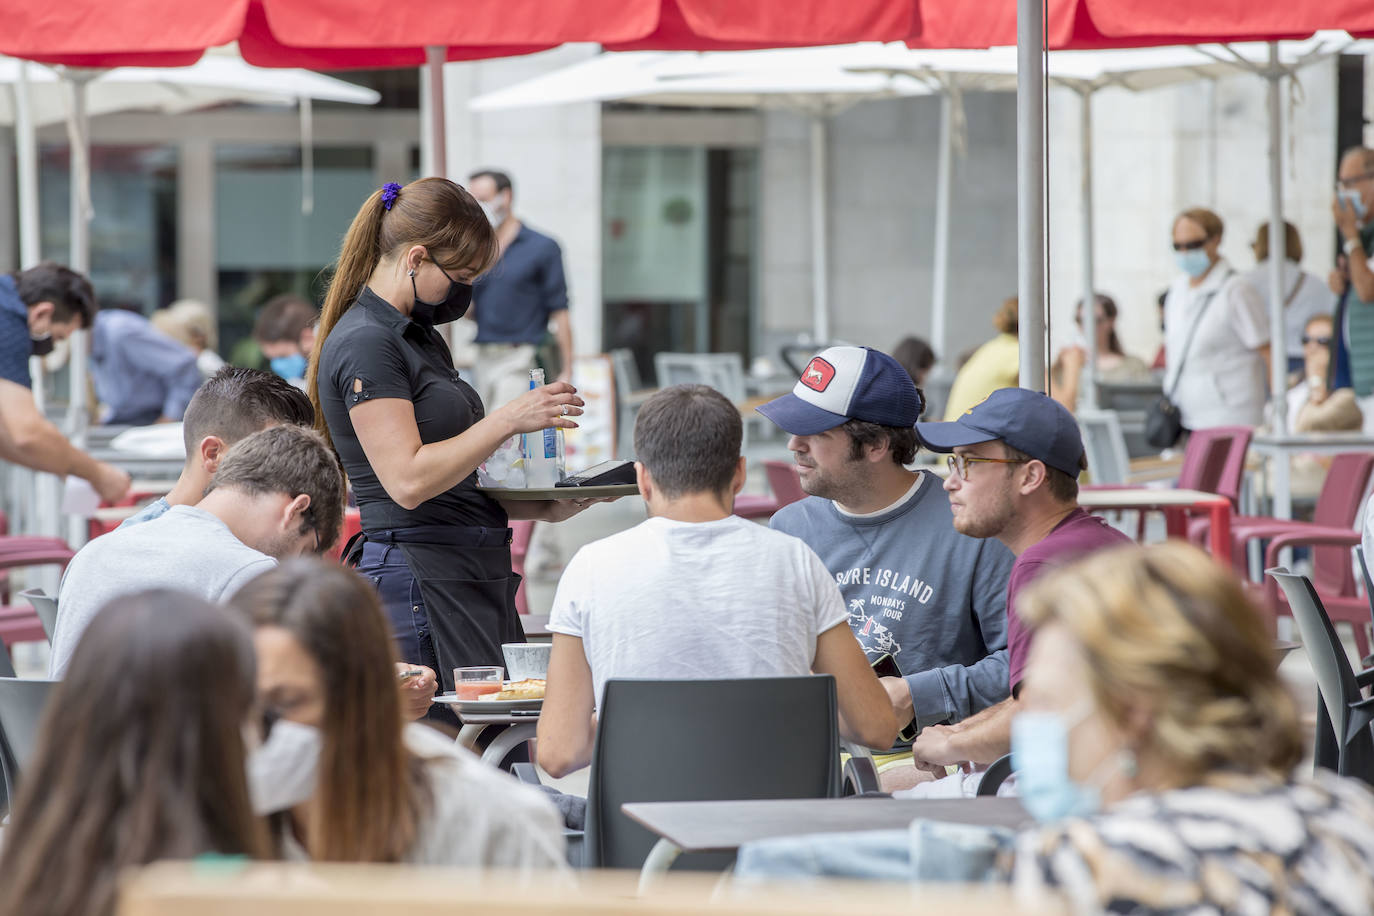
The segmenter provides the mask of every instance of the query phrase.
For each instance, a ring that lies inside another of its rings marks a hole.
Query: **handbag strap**
[[[1182,372],[1193,343],[1195,336],[1208,307],[1217,294],[1222,291],[1234,272],[1229,269],[1218,285],[1204,298],[1190,329],[1171,385],[1166,396],[1172,401],[1182,377]]]

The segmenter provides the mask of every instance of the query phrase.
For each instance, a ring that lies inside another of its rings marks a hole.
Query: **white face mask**
[[[499,227],[505,220],[508,214],[507,208],[497,200],[490,201],[479,201],[479,205],[481,206],[493,228]]]
[[[249,791],[254,813],[261,816],[288,810],[311,799],[315,795],[322,744],[322,734],[319,729],[286,720],[278,720],[273,725],[266,741],[249,752],[246,764]]]

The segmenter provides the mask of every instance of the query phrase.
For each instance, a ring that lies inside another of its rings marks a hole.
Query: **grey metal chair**
[[[633,451],[633,429],[639,408],[655,391],[644,388],[633,351],[627,347],[610,350],[615,391],[617,420],[616,445],[617,455],[630,455]]]
[[[1308,577],[1290,573],[1286,568],[1277,567],[1266,570],[1284,592],[1315,675],[1319,692],[1318,717],[1314,758],[1316,765],[1374,784],[1374,735],[1369,726],[1374,719],[1374,698],[1364,698],[1362,688],[1374,685],[1374,670],[1354,672],[1341,642]]]
[[[996,796],[1001,786],[1013,772],[1011,754],[1005,754],[993,762],[983,774],[976,791],[977,796]]]
[[[50,644],[54,635],[58,608],[57,597],[47,595],[42,588],[33,588],[21,592],[20,596],[26,599],[33,607],[39,618],[43,629]]]
[[[606,685],[600,709],[589,784],[584,866],[639,869],[655,844],[655,836],[623,815],[621,805],[636,802],[839,797],[842,788],[835,681],[829,674],[799,677],[704,681],[610,680]],[[684,857],[682,868],[717,870],[729,866],[732,854]]]
[[[36,748],[43,712],[49,697],[58,682],[43,680],[30,680],[0,677],[0,766],[3,770],[5,795],[4,805],[6,809],[13,798],[18,778]]]

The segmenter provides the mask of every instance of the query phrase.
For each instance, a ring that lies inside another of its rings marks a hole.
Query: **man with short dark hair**
[[[548,628],[555,633],[544,707],[538,726],[538,763],[557,777],[589,764],[595,735],[594,715],[607,679],[636,677],[701,679],[796,676],[816,672],[835,676],[842,732],[859,743],[886,749],[896,735],[897,724],[883,690],[848,627],[843,599],[822,562],[803,542],[732,515],[733,500],[745,481],[745,461],[740,455],[742,424],[738,409],[718,391],[701,385],[678,385],[658,391],[640,409],[635,428],[638,482],[651,517],[636,527],[584,547],[574,556],[560,582]]]
[[[225,367],[204,383],[188,405],[183,422],[183,434],[187,458],[179,479],[169,494],[153,502],[125,521],[120,528],[158,518],[175,505],[194,505],[201,500],[220,462],[230,447],[253,433],[272,426],[288,424],[312,428],[314,420],[313,407],[304,393],[277,375],[259,370],[239,367]]]
[[[953,513],[954,527],[965,536],[1000,540],[1016,557],[1006,591],[1010,698],[956,725],[926,729],[916,740],[912,751],[918,766],[942,772],[945,766],[966,762],[985,766],[1010,751],[1010,726],[1032,638],[1016,614],[1016,596],[1042,573],[1102,548],[1130,543],[1130,539],[1078,506],[1078,476],[1087,465],[1078,425],[1070,411],[1045,394],[1020,388],[999,389],[952,422],[916,424],[923,442],[934,451],[949,452],[950,475],[944,484]]]
[[[0,458],[36,470],[62,475],[75,475],[88,481],[104,500],[112,502],[124,497],[130,486],[130,476],[119,468],[96,460],[71,444],[38,408],[33,395],[28,359],[51,352],[53,340],[65,340],[76,330],[91,327],[95,311],[95,294],[85,277],[58,264],[46,262],[28,270],[0,276]]]
[[[49,677],[61,677],[80,637],[95,614],[109,601],[124,594],[160,587],[180,589],[217,602],[227,598],[248,581],[284,558],[328,550],[339,538],[345,501],[344,476],[337,456],[317,432],[297,425],[282,425],[251,434],[229,449],[197,505],[177,505],[156,520],[111,532],[86,544],[69,563],[61,584],[56,628],[53,635]]]
[[[907,470],[917,451],[916,423],[922,411],[922,396],[903,367],[889,355],[865,347],[828,348],[811,360],[792,392],[757,409],[790,435],[788,446],[795,454],[802,485],[811,496],[774,514],[771,527],[803,539],[818,553],[843,592],[855,634],[874,664],[889,655],[902,675],[882,678],[899,721],[921,728],[962,719],[1007,697],[1005,591],[1013,557],[1001,544],[967,537],[955,531],[948,498],[933,472]],[[904,756],[879,763],[887,787],[901,785],[899,770],[910,761]]]
[[[316,307],[301,297],[288,293],[273,297],[262,308],[255,321],[252,334],[253,339],[268,361],[271,372],[303,388],[309,356],[313,350],[316,326],[320,313]]]
[[[495,228],[501,251],[501,261],[474,284],[471,316],[477,323],[477,388],[488,413],[519,396],[528,388],[529,370],[535,367],[536,350],[546,336],[551,321],[561,363],[557,381],[571,381],[573,347],[566,283],[561,248],[554,239],[529,227],[513,214],[513,182],[504,171],[485,169],[469,175],[469,189]]]

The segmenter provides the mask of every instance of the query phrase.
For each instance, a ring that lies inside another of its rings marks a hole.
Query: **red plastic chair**
[[[1299,532],[1280,534],[1273,538],[1266,550],[1264,569],[1273,569],[1279,565],[1279,553],[1286,548],[1305,545],[1314,547],[1314,567],[1316,550],[1320,547],[1327,547],[1344,558],[1344,576],[1333,576],[1329,569],[1324,572],[1325,587],[1317,585],[1316,569],[1311,579],[1333,624],[1346,623],[1351,625],[1360,659],[1369,655],[1370,606],[1366,598],[1354,594],[1350,553],[1352,548],[1360,544],[1361,534],[1356,530],[1318,529],[1313,526]],[[1265,606],[1271,613],[1271,630],[1279,614],[1292,615],[1273,578],[1266,576],[1263,591]],[[1332,578],[1349,579],[1352,583],[1348,594],[1332,591]]]
[[[0,570],[47,565],[58,565],[64,568],[75,554],[62,539],[31,536],[0,536]],[[15,643],[31,641],[46,641],[47,637],[38,614],[30,604],[20,606],[0,605],[0,639],[7,649]]]
[[[764,462],[765,473],[772,492],[782,506],[801,500],[807,495],[801,485],[798,467],[793,461],[769,460]]]
[[[1257,539],[1267,540],[1283,534],[1300,534],[1304,532],[1327,534],[1351,530],[1357,526],[1357,515],[1362,498],[1374,472],[1374,453],[1345,453],[1334,456],[1317,501],[1312,522],[1296,521],[1263,516],[1235,516],[1232,525],[1232,564],[1243,577],[1247,571],[1246,548],[1249,541]],[[1312,581],[1324,603],[1330,595],[1355,595],[1355,578],[1347,549],[1337,545],[1322,545],[1314,548]],[[1209,527],[1206,519],[1198,519],[1189,525],[1189,539],[1200,545],[1205,542]]]
[[[522,580],[515,597],[516,609],[519,614],[529,614],[524,576],[525,572],[525,563],[536,522],[531,520],[513,520],[509,523],[512,530],[512,541],[510,547],[513,572],[521,576]]]

